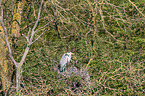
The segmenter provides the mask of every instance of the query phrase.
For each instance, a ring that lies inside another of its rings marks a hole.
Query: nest
[[[89,92],[90,88],[90,83],[91,85],[90,80],[90,76],[87,69],[81,69],[79,70],[75,67],[71,68],[73,67],[70,68],[65,70],[64,72],[60,73],[58,73],[62,76],[62,80],[63,78],[66,82],[67,86],[66,88],[70,90],[74,93],[76,93],[74,94],[80,93],[84,94]]]

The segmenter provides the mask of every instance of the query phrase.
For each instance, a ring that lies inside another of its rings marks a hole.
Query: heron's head
[[[69,55],[73,54],[75,53],[69,52],[66,53]]]
[[[74,54],[72,52],[68,52],[64,55],[70,57],[71,59],[71,54]]]

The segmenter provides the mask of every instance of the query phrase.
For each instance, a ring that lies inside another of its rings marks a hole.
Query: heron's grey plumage
[[[72,52],[70,52],[63,54],[63,55],[60,61],[60,72],[64,72],[63,71],[66,66],[70,61],[71,60],[71,56]]]

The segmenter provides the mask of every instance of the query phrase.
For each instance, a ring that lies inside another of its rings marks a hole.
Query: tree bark
[[[16,72],[16,92],[18,92],[20,88],[20,85],[21,81],[20,83],[21,79],[21,72],[22,74],[21,70],[22,72],[22,68],[23,67],[19,66],[15,69],[17,69]]]

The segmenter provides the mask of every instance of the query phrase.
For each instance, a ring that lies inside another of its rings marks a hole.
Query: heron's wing
[[[60,66],[62,67],[67,64],[67,57],[64,55],[66,54],[64,54],[61,59],[60,62]]]
[[[62,56],[62,57],[60,61],[60,72],[63,72],[63,70],[65,67],[67,63],[67,60],[66,56]]]

